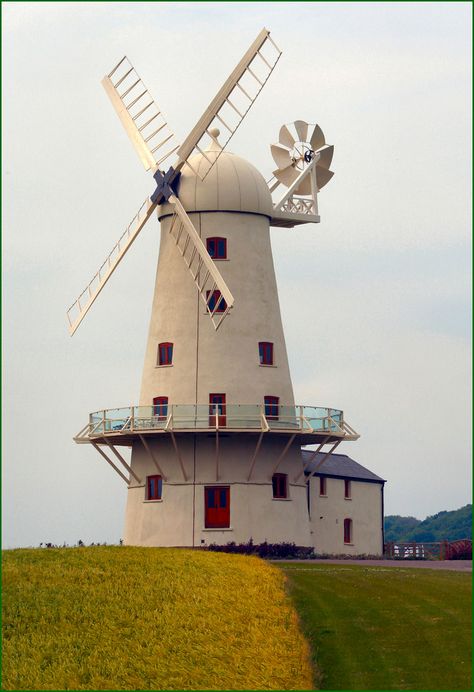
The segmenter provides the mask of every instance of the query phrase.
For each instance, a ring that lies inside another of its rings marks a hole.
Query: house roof
[[[384,483],[386,481],[369,470],[346,455],[342,454],[331,454],[318,469],[315,474],[318,476],[331,476],[335,477],[348,478],[361,481]],[[312,474],[320,461],[326,456],[326,452],[319,452],[313,459],[308,467],[305,471],[305,475]],[[302,454],[303,464],[308,463],[309,459],[314,455],[314,451],[308,450],[302,450]]]

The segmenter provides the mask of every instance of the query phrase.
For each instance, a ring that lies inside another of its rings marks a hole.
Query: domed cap
[[[245,212],[264,215],[270,218],[273,212],[272,199],[268,186],[260,172],[251,164],[239,156],[226,151],[221,152],[221,147],[216,139],[205,153],[206,157],[213,162],[217,159],[203,182],[194,172],[203,175],[210,165],[204,155],[198,154],[190,159],[190,166],[184,164],[179,182],[178,195],[181,203],[187,212],[222,211]],[[158,207],[158,218],[173,213],[172,206],[167,203]]]

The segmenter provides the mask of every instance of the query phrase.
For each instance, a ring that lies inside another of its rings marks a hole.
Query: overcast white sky
[[[139,3],[36,3],[3,2],[3,167],[4,374],[3,547],[36,545],[40,542],[118,541],[122,534],[126,486],[91,447],[74,445],[72,438],[86,423],[89,411],[133,404],[138,398],[157,254],[157,221],[150,222],[72,340],[67,333],[65,312],[100,264],[154,185],[138,160],[99,82],[124,53],[129,55],[181,142],[260,29],[267,26],[283,53],[275,71],[229,147],[267,175],[273,170],[269,147],[283,124],[299,119],[320,123],[328,142],[335,144],[334,177],[319,197],[321,224],[289,229],[272,229],[272,243],[296,402],[341,408],[362,437],[341,450],[386,479],[386,513],[423,517],[444,509],[455,509],[471,501],[470,423],[470,89],[471,3]]]

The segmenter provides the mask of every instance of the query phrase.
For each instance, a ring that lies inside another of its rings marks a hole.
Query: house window
[[[322,496],[326,496],[327,494],[327,489],[326,478],[324,477],[319,477],[319,495]]]
[[[207,239],[206,243],[208,252],[211,258],[216,259],[227,259],[227,239],[222,237],[212,237]]]
[[[259,342],[259,355],[260,365],[273,365],[273,343],[269,342]]]
[[[351,544],[353,536],[352,537],[353,532],[352,527],[352,519],[348,518],[347,518],[345,519],[344,520],[344,543],[347,544]]]
[[[162,477],[159,475],[153,475],[151,476],[147,476],[146,481],[146,500],[161,500],[162,496]]]
[[[349,480],[344,480],[344,495],[345,499],[351,499],[351,481]]]
[[[227,305],[225,300],[221,297],[221,293],[218,289],[213,291],[206,291],[206,302],[209,309],[211,313],[222,313],[227,309]]]
[[[273,420],[278,419],[279,413],[279,397],[271,396],[264,396],[265,413],[265,417]]]
[[[168,397],[163,396],[153,397],[153,415],[158,416],[161,418],[166,418],[168,413]]]
[[[209,396],[209,426],[212,427],[216,426],[216,421],[219,427],[226,426],[226,395],[223,393],[211,393]]]
[[[230,486],[207,486],[205,489],[205,528],[230,528]]]
[[[161,367],[161,365],[172,365],[173,349],[173,344],[168,342],[164,342],[159,344],[158,351],[158,363]]]
[[[277,473],[272,476],[273,498],[284,499],[288,497],[288,478],[287,474]]]

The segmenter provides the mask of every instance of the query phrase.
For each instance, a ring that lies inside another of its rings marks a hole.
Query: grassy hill
[[[384,520],[385,532],[385,540],[389,542],[396,541],[403,542],[418,541],[434,542],[445,540],[452,541],[465,538],[470,538],[472,534],[472,505],[468,504],[460,509],[452,511],[442,511],[421,521],[413,517],[404,517],[396,515],[386,516]]]
[[[3,552],[3,653],[2,690],[72,690],[247,689],[312,689],[313,679],[308,645],[300,631],[296,613],[285,591],[285,577],[281,571],[258,558],[178,549],[115,547],[13,550]]]

